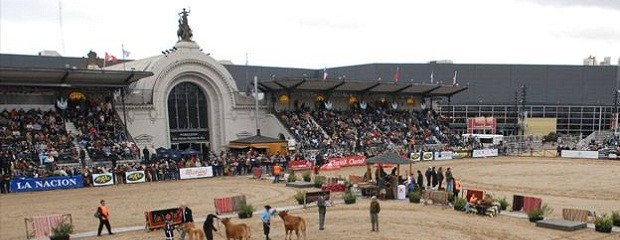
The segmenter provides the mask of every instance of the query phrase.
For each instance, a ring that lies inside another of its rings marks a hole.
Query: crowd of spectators
[[[298,111],[285,111],[278,113],[281,121],[287,126],[290,132],[295,138],[300,147],[304,149],[320,149],[330,145],[331,143],[330,138],[323,131],[312,119],[310,113],[306,108]]]

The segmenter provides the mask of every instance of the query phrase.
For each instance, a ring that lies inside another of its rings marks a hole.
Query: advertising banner
[[[183,168],[179,169],[181,179],[193,179],[200,178],[213,177],[213,171],[211,166],[207,166],[209,167],[201,167],[187,168]]]
[[[314,165],[311,161],[299,160],[297,161],[289,161],[288,166],[288,168],[296,171],[301,170],[307,170],[312,169]]]
[[[14,179],[10,180],[10,192],[20,192],[43,191],[59,189],[82,188],[83,186],[83,178],[80,174],[75,176],[59,177],[35,178]]]
[[[561,153],[561,157],[564,158],[573,158],[598,159],[599,157],[599,152],[597,151],[584,151],[566,150],[562,150]]]
[[[450,151],[443,151],[441,152],[434,152],[434,160],[451,160],[453,157],[453,153]]]
[[[114,184],[114,180],[113,175],[112,173],[105,173],[101,174],[92,174],[93,184],[93,186],[103,186],[112,185]]]
[[[498,156],[498,149],[479,149],[477,150],[473,150],[472,153],[472,157],[476,158],[485,157],[494,157]]]
[[[342,167],[359,166],[363,166],[366,164],[365,161],[365,156],[347,156],[349,157],[334,158],[330,158],[328,159],[328,163]]]
[[[434,155],[433,152],[423,152],[422,156],[422,160],[425,161],[429,161],[433,160]]]
[[[146,181],[145,172],[143,171],[132,171],[130,172],[125,172],[125,175],[126,183],[139,183],[144,182]]]
[[[169,208],[171,209],[166,209],[149,211],[145,212],[146,224],[148,229],[151,230],[164,227],[166,219],[172,221],[172,225],[177,225],[182,223],[182,211],[178,208]]]
[[[413,161],[420,161],[421,159],[421,154],[422,156],[421,152],[412,152],[414,153],[410,153],[410,159]]]
[[[470,151],[468,150],[458,150],[453,152],[453,159],[460,159],[467,158],[471,157]]]

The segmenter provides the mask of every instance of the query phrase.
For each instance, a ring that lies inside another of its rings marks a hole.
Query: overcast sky
[[[143,58],[159,54],[162,50],[171,48],[177,40],[176,36],[178,13],[185,7],[190,9],[189,22],[194,34],[194,41],[218,60],[230,60],[237,64],[244,64],[247,52],[250,65],[313,68],[331,67],[372,63],[423,63],[433,60],[448,59],[459,63],[582,64],[583,58],[593,54],[600,61],[605,56],[612,56],[612,64],[617,64],[620,56],[620,0],[433,0],[355,1],[315,0],[311,1],[233,0],[206,1],[200,0],[156,1],[112,0],[0,0],[0,52],[35,55],[42,50],[56,50],[64,56],[83,57],[90,49],[102,56],[106,51],[121,58],[121,45],[131,52],[130,59]]]

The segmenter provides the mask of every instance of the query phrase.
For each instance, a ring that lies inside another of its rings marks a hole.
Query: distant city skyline
[[[0,53],[34,55],[43,50],[54,50],[67,57],[83,57],[92,49],[102,58],[106,52],[122,59],[122,44],[128,59],[139,59],[161,54],[162,50],[171,48],[177,40],[176,35],[178,14],[184,8],[189,9],[189,24],[193,31],[194,39],[204,50],[217,60],[229,60],[238,65],[248,64],[262,66],[291,67],[318,69],[372,63],[424,63],[435,60],[450,60],[455,63],[536,64],[580,65],[590,56],[595,56],[598,63],[611,56],[611,64],[616,65],[620,56],[620,1],[602,0],[480,0],[466,1],[448,0],[413,2],[399,0],[383,3],[364,1],[348,2],[320,0],[314,1],[236,1],[210,2],[186,0],[176,2],[160,1],[124,1],[116,0],[88,2],[73,0],[56,1],[38,0],[3,0],[0,4]]]

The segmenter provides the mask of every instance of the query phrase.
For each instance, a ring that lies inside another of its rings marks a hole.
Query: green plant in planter
[[[345,204],[352,204],[356,202],[357,196],[349,189],[350,190],[346,190],[344,196],[344,200]]]
[[[238,217],[242,219],[247,218],[248,218],[252,217],[253,213],[255,210],[255,208],[250,204],[244,204],[241,209],[238,213]]]
[[[498,201],[500,204],[500,208],[503,212],[504,211],[508,208],[509,204],[506,198],[507,197],[503,197],[498,200]]]
[[[298,191],[294,196],[294,197],[298,204],[304,204],[305,192],[301,191]]]
[[[544,217],[552,213],[553,212],[553,208],[549,207],[547,204],[543,204],[541,208],[540,209],[531,211],[527,213],[528,217],[530,222],[536,222],[544,219]]]
[[[349,180],[345,180],[344,183],[345,189],[350,189],[353,185]]]
[[[595,231],[607,233],[610,233],[612,229],[613,225],[613,219],[611,215],[607,215],[607,214],[602,217],[597,217],[594,222],[595,227]]]
[[[319,188],[321,188],[324,182],[324,181],[321,177],[317,176],[314,180],[314,187]]]
[[[59,224],[52,228],[52,236],[49,238],[52,240],[66,240],[70,239],[70,234],[73,233],[73,227],[72,223],[65,221],[64,221],[59,223]]]
[[[458,197],[456,197],[453,203],[453,206],[455,210],[459,211],[463,211],[465,210],[465,206],[467,203],[467,202],[464,198]]]
[[[311,176],[310,172],[304,172],[302,176],[303,180],[303,181],[307,182],[311,182]]]
[[[287,179],[287,182],[293,182],[297,181],[297,179],[296,175],[294,171],[291,171]]]
[[[421,197],[421,195],[419,191],[411,191],[413,192],[409,192],[408,195],[409,201],[412,203],[420,203]]]
[[[613,211],[612,213],[613,225],[616,226],[620,227],[620,211]]]

